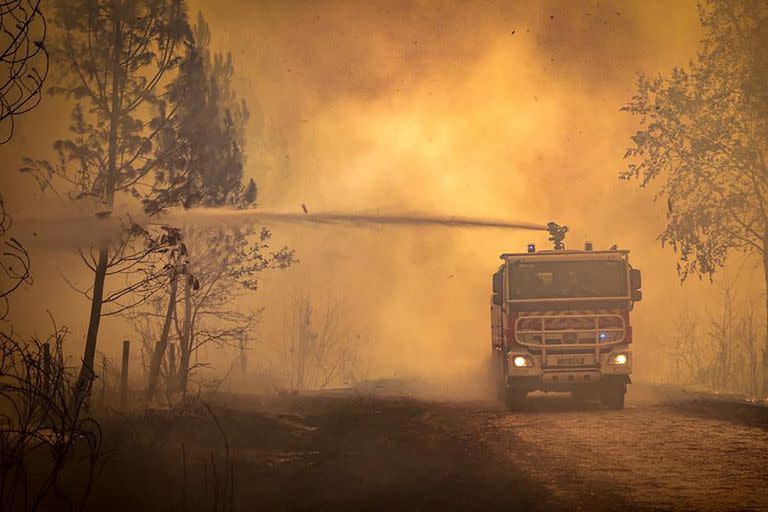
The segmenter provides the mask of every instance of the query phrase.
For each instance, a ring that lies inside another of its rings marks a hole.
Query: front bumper
[[[541,390],[569,390],[576,386],[593,385],[606,380],[619,380],[630,383],[629,376],[632,370],[632,353],[626,346],[613,347],[610,352],[602,353],[597,357],[593,354],[572,354],[552,356],[547,356],[545,365],[541,355],[533,355],[525,351],[514,351],[509,353],[509,363],[507,373],[507,386],[512,389]],[[532,365],[524,367],[515,367],[512,362],[515,356],[525,356],[531,361]],[[623,364],[615,364],[616,358],[619,354],[625,355],[627,361]]]

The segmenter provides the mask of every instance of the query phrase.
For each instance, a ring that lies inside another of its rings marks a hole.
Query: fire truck
[[[528,393],[537,390],[548,392],[570,392],[576,400],[599,399],[607,408],[622,409],[632,368],[632,329],[629,318],[635,302],[641,301],[641,272],[630,265],[629,251],[613,247],[609,250],[593,250],[591,242],[586,242],[583,250],[566,250],[563,240],[568,228],[552,222],[547,225],[555,249],[537,251],[534,244],[528,244],[527,252],[502,254],[503,263],[493,275],[491,306],[492,361],[493,373],[500,396],[511,410],[523,407]]]

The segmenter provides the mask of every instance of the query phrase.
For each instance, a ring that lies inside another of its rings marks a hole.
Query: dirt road
[[[617,508],[673,510],[768,510],[768,425],[762,424],[759,412],[710,402],[673,401],[664,403],[637,391],[629,394],[628,407],[623,411],[602,410],[596,406],[579,407],[565,398],[535,397],[529,405],[529,410],[514,414],[487,412],[481,418],[464,421],[457,415],[457,428],[477,429],[484,441],[509,459],[511,464],[521,464],[524,472],[547,489],[554,504],[589,510],[595,496],[606,493],[618,496]]]
[[[605,410],[596,405],[577,405],[567,397],[545,396],[531,398],[527,411],[508,413],[489,401],[464,402],[342,394],[291,397],[271,401],[239,396],[221,397],[213,409],[221,428],[203,411],[139,416],[105,424],[105,441],[111,460],[97,479],[89,508],[97,510],[202,510],[221,509],[308,510],[722,510],[768,510],[768,413],[765,409],[653,395],[636,388],[631,391],[624,411]],[[231,485],[217,476],[231,473]]]

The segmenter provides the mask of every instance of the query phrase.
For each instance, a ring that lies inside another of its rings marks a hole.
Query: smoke
[[[249,172],[261,186],[260,202],[271,209],[289,210],[304,202],[313,211],[429,211],[483,218],[558,219],[571,226],[567,246],[576,248],[587,238],[603,249],[615,243],[632,250],[633,264],[645,271],[646,301],[636,308],[637,336],[643,340],[642,322],[657,326],[667,300],[682,301],[671,254],[660,251],[655,238],[664,222],[663,212],[651,205],[648,193],[615,178],[635,121],[618,111],[632,94],[636,72],[659,72],[689,59],[697,41],[695,3],[595,2],[499,2],[432,4],[415,1],[352,3],[329,2],[263,2],[256,5],[231,0],[204,9],[214,29],[214,46],[239,48],[233,55],[240,70],[260,69],[235,75],[254,113],[248,154]],[[353,231],[335,224],[308,229],[285,225],[274,231],[277,239],[295,248],[301,263],[287,273],[263,276],[261,304],[268,308],[261,334],[271,344],[280,339],[284,297],[309,292],[321,298],[328,294],[344,298],[347,322],[366,334],[373,375],[428,375],[448,380],[471,374],[489,351],[488,301],[490,277],[501,253],[524,249],[527,241],[545,245],[545,235],[532,231],[402,229],[393,225]],[[245,42],[239,36],[245,23],[254,37]]]
[[[658,74],[685,63],[695,53],[699,37],[695,1],[660,2],[600,0],[524,2],[490,1],[436,3],[413,0],[357,2],[301,1],[192,0],[191,10],[201,9],[211,25],[213,48],[232,52],[235,67],[234,86],[250,107],[246,174],[258,183],[260,208],[253,212],[173,212],[159,222],[237,223],[243,221],[273,225],[274,245],[294,248],[300,263],[287,271],[263,274],[259,292],[246,300],[242,307],[265,308],[254,359],[265,358],[283,336],[282,320],[294,294],[309,294],[321,302],[330,295],[345,305],[345,324],[361,333],[371,376],[420,375],[449,379],[472,374],[489,352],[489,278],[498,265],[498,254],[523,249],[528,242],[547,243],[538,221],[555,218],[569,225],[568,247],[577,247],[587,238],[603,249],[615,243],[631,250],[632,264],[644,271],[644,300],[634,311],[636,372],[658,367],[654,358],[663,348],[665,327],[671,323],[670,304],[702,303],[709,293],[706,283],[679,287],[673,253],[659,247],[656,237],[665,224],[664,210],[650,202],[651,192],[616,180],[636,120],[618,110],[632,96],[637,72]],[[66,119],[60,104],[49,102],[35,113],[39,126],[21,126],[18,141],[27,145],[16,151],[37,156],[41,131],[51,130],[50,119]],[[52,278],[36,281],[46,301],[59,296],[68,307],[74,307]],[[105,322],[104,340],[118,339],[119,324]],[[45,267],[45,254],[32,255],[35,268]],[[101,347],[116,354],[119,345]],[[503,219],[531,219],[533,224]],[[68,276],[72,269],[56,262]],[[501,229],[474,229],[489,224]],[[306,203],[309,215],[298,211]]]

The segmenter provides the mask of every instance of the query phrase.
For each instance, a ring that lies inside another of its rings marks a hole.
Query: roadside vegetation
[[[636,116],[641,124],[626,152],[627,166],[620,174],[622,179],[639,180],[640,186],[652,190],[654,199],[667,203],[667,226],[658,237],[663,246],[671,246],[678,258],[677,270],[682,281],[696,276],[712,279],[722,268],[740,258],[762,275],[762,308],[736,302],[732,286],[718,284],[722,291],[722,311],[707,318],[681,318],[672,350],[675,376],[720,389],[736,389],[768,395],[768,156],[765,142],[768,131],[768,96],[765,85],[768,75],[768,57],[763,49],[768,37],[768,8],[764,3],[747,0],[710,0],[699,5],[699,17],[704,33],[699,51],[686,66],[676,68],[666,75],[638,77],[636,94],[623,110]]]

